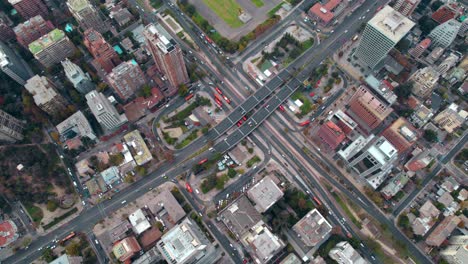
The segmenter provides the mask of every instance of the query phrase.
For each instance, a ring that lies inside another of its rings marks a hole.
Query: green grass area
[[[268,14],[270,17],[274,16],[276,12],[280,9],[281,9],[281,8],[283,4],[283,2],[280,3],[268,12]]]
[[[43,217],[43,213],[41,208],[38,207],[31,204],[29,205],[30,204],[26,205],[25,206],[28,213],[31,217],[34,223],[39,224]]]
[[[243,25],[242,21],[240,21],[238,17],[241,7],[235,0],[226,0],[222,1],[218,0],[203,0],[204,3],[215,13],[228,24],[231,28],[237,28]]]
[[[264,4],[262,0],[251,0],[253,4],[257,7],[262,7]]]
[[[183,148],[189,144],[198,137],[198,131],[199,130],[195,129],[183,140],[175,146],[176,149],[180,149]]]
[[[150,0],[150,3],[153,8],[158,9],[161,7],[163,7],[161,6],[165,3],[161,0]]]
[[[252,167],[255,163],[257,163],[261,161],[260,157],[259,157],[255,155],[255,156],[251,158],[251,159],[247,161],[247,166],[248,168]]]
[[[75,207],[74,208],[68,211],[62,215],[59,216],[54,218],[53,221],[43,226],[44,230],[46,230],[50,228],[66,218],[70,216],[79,210]]]
[[[335,199],[343,210],[355,225],[360,229],[362,228],[362,226],[361,222],[357,219],[355,217],[347,205],[341,198],[337,193],[333,192],[332,194]]]
[[[294,101],[299,99],[303,104],[300,108],[300,111],[302,111],[298,114],[296,115],[300,118],[301,118],[309,113],[313,110],[313,105],[303,93],[299,92],[295,92],[292,96],[291,99],[294,100]]]

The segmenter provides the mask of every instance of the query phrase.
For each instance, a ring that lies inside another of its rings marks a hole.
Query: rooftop
[[[309,12],[316,16],[322,20],[326,23],[330,21],[334,18],[333,9],[334,9],[343,1],[341,0],[330,0],[324,5],[320,4],[322,3],[317,3],[310,8]]]
[[[35,75],[27,81],[24,87],[32,94],[35,102],[38,105],[46,104],[47,103],[54,99],[58,94],[57,93],[47,78],[44,76]]]
[[[141,250],[141,248],[134,236],[130,236],[132,237],[127,237],[122,240],[118,242],[114,245],[112,250],[116,258],[123,262],[124,262],[131,258],[133,255]]]
[[[138,165],[142,165],[147,163],[148,162],[153,159],[152,155],[146,144],[144,140],[141,136],[139,131],[138,130],[134,130],[124,136],[125,142],[126,140],[127,145],[132,147],[134,151],[132,152],[133,156],[133,157]]]
[[[0,222],[0,248],[5,247],[7,246],[18,238],[17,229],[16,225],[15,224],[12,220],[5,220],[7,221]]]
[[[151,227],[151,225],[142,209],[140,208],[128,216],[129,220],[132,225],[135,232],[138,235],[142,233]]]
[[[196,224],[192,222],[189,218],[185,218],[183,222],[169,230],[161,239],[158,243],[158,248],[168,263],[184,263],[190,259],[194,255],[198,252],[202,252],[209,244],[209,242],[205,236],[201,232]]]
[[[292,229],[294,230],[304,243],[306,245],[310,247],[314,247],[318,244],[329,235],[332,229],[331,225],[320,213],[317,209],[314,209],[311,211],[294,225]]]
[[[393,156],[397,155],[397,151],[393,145],[387,140],[386,139],[381,137],[376,143],[369,147],[368,152],[381,164],[386,164]]]
[[[249,230],[262,219],[261,215],[254,207],[246,197],[247,196],[241,196],[238,200],[234,201],[231,205],[224,209],[220,214],[220,216],[223,222],[235,235],[239,237]]]
[[[415,24],[415,23],[404,16],[400,13],[396,11],[390,6],[386,5],[383,9],[378,12],[372,19],[368,21],[368,25],[372,26],[394,42],[395,43],[399,42],[410,30]]]
[[[67,0],[67,4],[69,7],[69,8],[73,9],[74,12],[78,12],[82,10],[86,7],[90,5],[90,3],[86,0]]]
[[[110,185],[119,180],[120,180],[120,177],[118,168],[116,166],[112,166],[105,170],[100,173],[101,176],[107,185]]]
[[[250,189],[247,193],[248,197],[255,203],[255,207],[258,212],[262,213],[269,209],[276,202],[283,197],[283,193],[281,190],[269,176],[267,176],[261,180]]]
[[[153,198],[151,205],[149,205],[150,210],[161,219],[166,213],[169,217],[169,221],[173,224],[175,224],[181,220],[186,214],[185,212],[171,192],[167,190],[163,190],[154,200]]]
[[[58,29],[55,29],[43,36],[37,40],[29,44],[29,49],[34,55],[38,53],[47,48],[58,41],[66,37],[64,32],[63,31]]]
[[[244,241],[250,246],[257,260],[256,263],[265,263],[273,257],[278,251],[282,249],[285,245],[281,239],[274,234],[264,225],[263,221],[261,221],[253,228],[253,232],[247,234]]]

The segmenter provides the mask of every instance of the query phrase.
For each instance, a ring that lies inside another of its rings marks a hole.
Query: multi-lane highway
[[[260,123],[273,113],[277,106],[288,97],[285,97],[298,88],[301,82],[313,68],[317,67],[321,61],[334,52],[340,46],[338,39],[348,38],[355,33],[362,21],[357,20],[367,8],[376,9],[376,5],[381,5],[385,1],[372,1],[368,0],[362,5],[361,9],[357,11],[336,28],[334,34],[332,34],[319,45],[302,55],[275,79],[268,83],[235,109],[224,121],[210,131],[208,135],[195,141],[186,149],[178,154],[172,164],[164,164],[160,168],[143,179],[135,183],[130,187],[116,194],[112,200],[104,202],[97,206],[85,210],[77,217],[61,227],[45,236],[39,238],[32,243],[28,250],[21,250],[4,262],[7,263],[30,263],[41,254],[40,249],[49,243],[56,237],[62,237],[71,231],[78,231],[86,229],[122,206],[122,201],[130,202],[136,199],[147,190],[158,186],[167,180],[161,178],[161,174],[171,175],[170,180],[184,171],[199,160],[191,159],[185,161],[194,151],[202,148],[208,139],[220,138],[234,126],[240,118],[251,110],[261,106],[249,119]],[[224,151],[235,145],[230,143],[238,142],[255,129],[244,123],[240,128],[234,130],[225,140],[221,139],[213,148]],[[375,212],[375,207],[364,204],[366,211],[374,212],[377,216],[381,216],[381,212]],[[427,258],[416,252],[415,256],[423,262],[427,262]],[[204,152],[198,157],[203,158],[213,155],[209,152]],[[346,189],[341,187],[343,192],[350,197],[354,196]],[[302,69],[300,73],[296,75],[296,69]],[[218,240],[222,241],[224,237],[220,234]],[[383,217],[383,221],[389,222],[387,218]],[[266,102],[265,100],[268,96],[272,97]],[[274,82],[281,82],[278,87]],[[234,256],[236,260],[240,260],[238,256]],[[402,236],[398,229],[396,233]],[[404,236],[401,240],[407,242]],[[312,163],[314,167],[319,165]],[[280,145],[281,142],[274,142]]]

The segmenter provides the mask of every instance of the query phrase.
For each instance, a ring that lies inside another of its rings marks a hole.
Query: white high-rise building
[[[372,69],[385,58],[388,53],[411,29],[416,24],[389,6],[386,6],[376,14],[367,24],[365,28],[359,45],[354,55],[362,63]]]
[[[96,91],[91,91],[90,93],[86,94],[86,98],[88,106],[90,107],[91,111],[101,126],[109,130],[112,130],[117,128],[121,125],[128,121],[125,114],[120,115],[115,108],[108,99],[103,94]]]
[[[89,74],[85,74],[80,67],[72,62],[71,62],[68,58],[61,62],[61,63],[64,69],[65,74],[67,78],[72,84],[75,88],[78,91],[83,94],[84,94],[88,93],[93,90],[94,86],[91,81]]]
[[[428,36],[432,41],[432,47],[440,47],[445,49],[449,47],[455,39],[459,31],[462,24],[456,20],[455,19],[451,19],[433,29]]]
[[[393,163],[398,157],[398,153],[396,148],[384,137],[380,136],[371,141],[368,145],[361,149],[347,160],[349,162],[349,166],[355,170],[359,175],[361,177],[365,178],[370,185],[375,189],[383,182],[390,171],[393,167]]]

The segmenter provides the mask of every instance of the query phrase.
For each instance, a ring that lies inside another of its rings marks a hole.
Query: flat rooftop
[[[236,235],[240,237],[249,230],[262,219],[262,215],[258,212],[247,198],[246,196],[241,196],[238,200],[234,201],[231,205],[224,209],[220,214],[220,216],[224,224]]]
[[[313,247],[318,244],[327,236],[328,236],[332,229],[332,227],[328,221],[323,217],[317,209],[314,209],[311,211],[294,225],[292,229],[299,235],[304,244],[310,247]]]
[[[396,11],[391,7],[387,5],[382,9],[368,22],[368,25],[372,26],[390,39],[396,43],[404,37],[411,29],[415,24],[415,23],[400,13]]]
[[[139,130],[135,130],[125,135],[124,138],[128,146],[130,146],[133,148],[134,152],[132,152],[133,156],[133,157],[138,165],[142,165],[148,162],[153,159],[152,155],[146,144],[144,140],[141,136]]]
[[[29,49],[31,53],[36,54],[40,52],[58,41],[66,37],[64,32],[63,31],[58,29],[55,29],[43,36],[37,40],[29,44]]]
[[[78,12],[82,10],[90,4],[87,0],[67,0],[67,4],[73,11]]]
[[[267,176],[261,180],[250,189],[247,193],[248,197],[255,203],[255,207],[260,213],[264,212],[269,209],[272,205],[282,198],[284,194],[281,190],[269,176]]]

